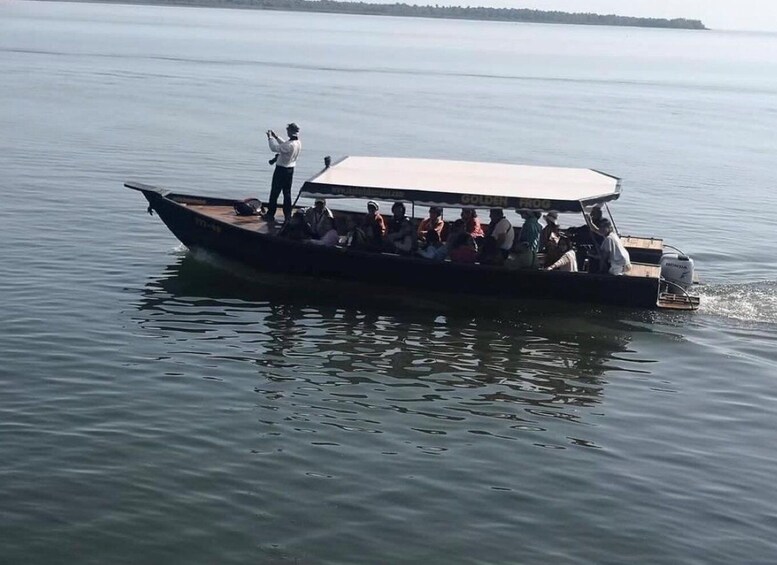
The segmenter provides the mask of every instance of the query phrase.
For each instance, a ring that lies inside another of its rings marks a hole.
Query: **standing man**
[[[283,212],[286,220],[290,219],[292,206],[291,190],[294,168],[301,149],[301,143],[299,139],[299,133],[300,129],[296,123],[289,123],[286,128],[289,140],[282,140],[271,130],[267,131],[268,142],[270,150],[277,154],[277,161],[272,180],[270,198],[264,218],[268,221],[273,221],[277,207],[278,198],[283,192]]]
[[[508,219],[504,216],[503,209],[500,208],[490,209],[490,222],[485,236],[495,238],[504,259],[507,259],[514,242],[514,230]]]
[[[527,242],[532,251],[536,254],[539,250],[540,240],[542,228],[538,221],[541,216],[541,212],[531,211],[520,211],[520,216],[524,219],[524,223],[520,231],[518,242]]]

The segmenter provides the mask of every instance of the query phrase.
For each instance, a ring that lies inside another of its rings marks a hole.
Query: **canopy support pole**
[[[293,208],[296,206],[299,199],[301,195],[302,190],[302,186],[301,186],[294,201],[292,205],[292,209]]]
[[[605,201],[604,205],[606,209],[616,235],[620,236],[619,229],[618,231],[617,226],[612,215],[608,205]]]

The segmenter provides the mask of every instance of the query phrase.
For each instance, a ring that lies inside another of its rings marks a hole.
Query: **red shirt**
[[[481,226],[480,221],[477,217],[468,219],[466,225],[466,230],[473,238],[480,237],[484,237],[484,232]]]
[[[362,225],[362,228],[366,228],[371,227],[375,229],[377,235],[381,237],[385,236],[386,232],[386,225],[384,219],[381,214],[377,214],[377,213],[373,215],[369,213],[365,215]]]
[[[428,218],[424,219],[420,224],[418,230],[418,238],[422,240],[422,241],[426,239],[426,234],[429,230],[433,229],[437,232],[440,237],[441,242],[442,240],[442,232],[445,224],[443,220],[438,217],[435,224],[432,226],[432,219]]]

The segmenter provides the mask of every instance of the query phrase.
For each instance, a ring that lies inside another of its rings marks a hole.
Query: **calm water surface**
[[[772,563],[777,557],[777,493],[774,488],[777,370],[777,258],[769,252],[774,233],[774,162],[777,141],[777,35],[601,28],[199,9],[9,2],[0,5],[0,392],[0,564],[107,563]],[[695,257],[705,283],[703,309],[694,316],[548,302],[472,302],[470,298],[367,291],[347,284],[263,276],[208,254],[186,251],[122,182],[130,178],[194,193],[265,197],[271,174],[262,131],[299,121],[305,146],[296,183],[318,171],[323,155],[419,156],[598,168],[624,178],[624,198],[613,208],[622,232],[662,236]]]

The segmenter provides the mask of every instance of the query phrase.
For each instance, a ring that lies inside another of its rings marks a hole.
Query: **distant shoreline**
[[[427,18],[528,23],[615,26],[693,30],[708,30],[701,20],[678,18],[674,19],[619,16],[614,14],[604,15],[592,13],[578,13],[512,8],[504,8],[416,5],[411,5],[402,3],[382,4],[333,0],[97,0],[98,3],[193,7],[231,8],[282,11],[348,14],[405,17],[423,17]],[[68,0],[66,1],[89,2],[92,0]]]

